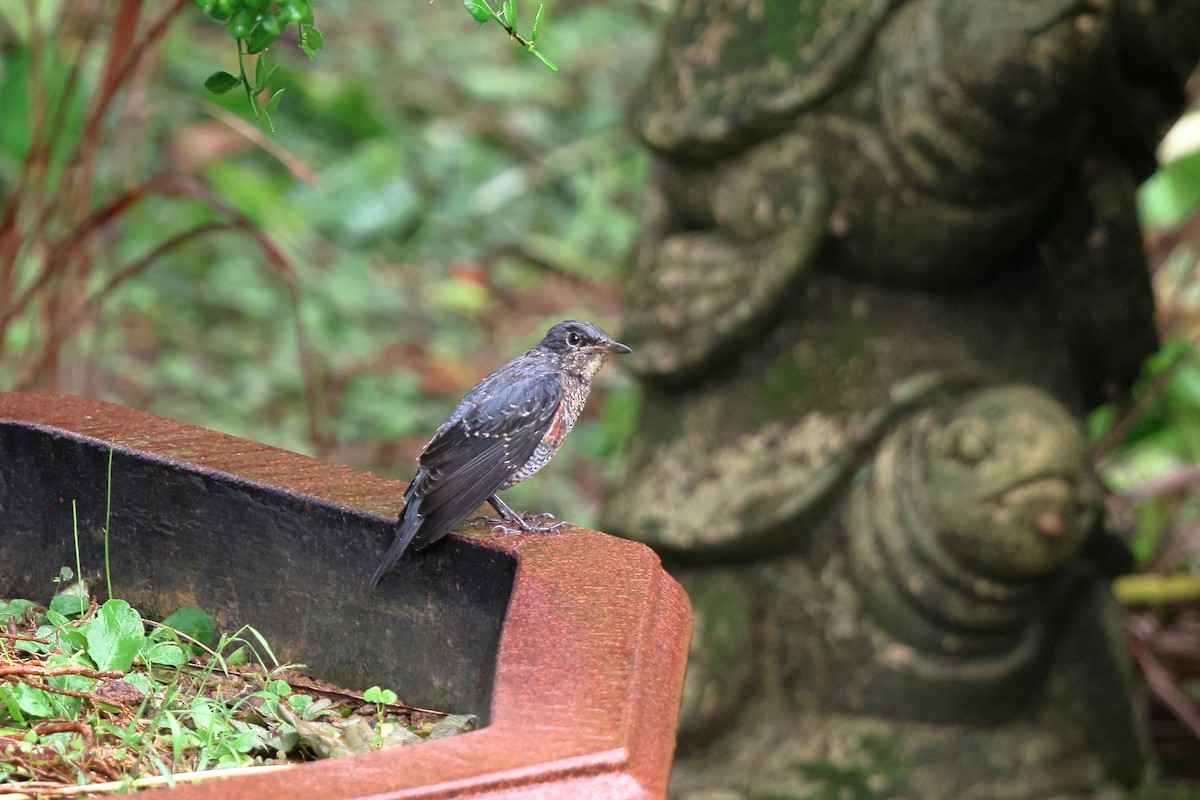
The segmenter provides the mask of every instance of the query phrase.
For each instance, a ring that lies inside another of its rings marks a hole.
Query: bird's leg
[[[548,525],[539,525],[529,522],[530,516],[523,514],[519,514],[511,509],[498,495],[494,494],[489,497],[487,502],[494,508],[501,518],[497,519],[485,517],[485,522],[494,527],[509,531],[507,524],[515,525],[520,531],[542,533],[556,531],[566,523],[558,521]],[[552,515],[542,514],[537,517],[554,519]]]

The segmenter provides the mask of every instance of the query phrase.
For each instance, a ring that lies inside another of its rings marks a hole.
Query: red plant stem
[[[40,241],[49,220],[57,209],[57,203],[45,203],[43,196],[47,191],[46,174],[55,141],[61,139],[67,111],[78,81],[81,65],[93,41],[94,15],[88,17],[88,27],[77,36],[79,47],[73,58],[69,60],[72,65],[58,99],[52,122],[48,124],[43,102],[51,93],[48,85],[40,80],[39,63],[43,49],[43,38],[31,1],[29,5],[30,33],[27,50],[29,59],[30,143],[0,224],[0,308],[7,308],[16,282],[16,266],[25,241]],[[31,220],[29,230],[20,231],[21,211],[29,207]],[[0,324],[0,348],[3,344],[6,325]],[[40,213],[33,213],[40,203]],[[60,26],[67,17],[59,18]]]
[[[32,635],[22,634],[14,632],[0,631],[0,638],[24,641],[31,641],[46,644],[51,643],[48,639]]]
[[[66,249],[54,248],[42,260],[34,291],[26,291],[15,303],[11,297],[16,285],[16,269],[26,242],[44,242],[50,221],[57,217],[62,229],[77,232],[77,225],[86,219],[92,202],[95,157],[104,141],[99,129],[117,92],[143,61],[150,48],[161,39],[173,18],[190,4],[190,0],[175,0],[137,37],[138,22],[142,14],[143,0],[121,0],[111,29],[107,59],[100,87],[88,108],[83,128],[57,186],[48,200],[30,196],[32,191],[45,192],[45,177],[55,143],[62,141],[65,126],[61,124],[73,96],[86,50],[96,38],[92,34],[98,15],[87,15],[87,29],[78,38],[80,45],[54,115],[55,124],[50,124],[42,99],[47,93],[37,79],[37,71],[31,68],[30,95],[33,100],[31,145],[9,203],[0,222],[0,307],[7,310],[0,320],[0,349],[12,318],[25,311],[39,293],[49,294],[41,311],[45,321],[57,320],[61,313],[59,306],[75,287],[65,280],[77,264],[77,281],[85,280],[91,265],[86,253],[80,262],[76,253],[77,235],[70,237]],[[21,207],[41,206],[27,231],[20,231]],[[35,25],[30,38],[31,62],[41,50],[43,39]],[[56,293],[50,294],[55,278],[63,281]],[[69,11],[60,20],[60,26],[69,18]],[[36,20],[31,3],[30,18]]]
[[[1145,414],[1165,393],[1176,372],[1184,363],[1186,356],[1180,356],[1161,371],[1146,388],[1138,399],[1119,417],[1094,448],[1095,458],[1100,459],[1105,457],[1122,442],[1133,427]]]
[[[109,277],[105,284],[91,293],[86,300],[75,305],[70,311],[59,315],[53,323],[43,346],[42,357],[27,366],[13,383],[14,391],[28,391],[39,375],[45,374],[70,331],[75,329],[81,318],[98,311],[100,305],[120,284],[147,268],[155,261],[172,250],[206,234],[226,230],[235,230],[242,227],[235,222],[209,222],[175,235],[161,243],[146,254],[127,265]]]
[[[1200,711],[1178,685],[1175,679],[1152,651],[1140,632],[1127,622],[1126,627],[1129,650],[1142,672],[1151,690],[1173,714],[1179,722],[1189,729],[1195,736],[1200,737]]]
[[[1163,477],[1148,481],[1122,493],[1125,498],[1131,502],[1142,502],[1185,490],[1195,484],[1200,484],[1200,465],[1190,465],[1181,467]]]
[[[322,453],[330,443],[324,425],[322,382],[300,313],[300,291],[294,267],[276,244],[252,222],[194,182],[159,176],[129,189],[93,210],[96,159],[106,140],[101,131],[115,97],[145,61],[148,53],[162,40],[170,23],[193,0],[172,0],[138,37],[139,22],[146,12],[145,0],[119,0],[109,30],[103,74],[96,92],[88,104],[81,134],[72,143],[73,151],[54,154],[64,141],[64,122],[78,87],[81,68],[101,17],[100,13],[76,14],[65,12],[59,19],[60,32],[69,20],[85,20],[76,39],[80,44],[54,109],[47,110],[44,98],[50,95],[35,69],[31,69],[30,95],[33,100],[31,145],[8,204],[0,218],[0,352],[12,322],[42,298],[36,310],[48,334],[37,357],[30,360],[19,375],[19,388],[27,388],[53,370],[68,333],[67,320],[75,321],[98,304],[116,286],[169,251],[202,234],[222,228],[241,229],[254,238],[288,292],[304,386],[310,438]],[[115,274],[83,302],[73,299],[82,295],[92,266],[91,244],[96,234],[151,194],[194,197],[226,217],[229,222],[180,233]],[[44,248],[33,281],[18,291],[18,267],[32,245]],[[61,157],[66,162],[57,185],[49,188],[46,179],[50,164]],[[45,38],[35,26],[30,38],[31,60],[46,48]],[[36,19],[33,0],[29,0],[31,19]]]
[[[84,720],[56,720],[39,723],[33,727],[33,731],[39,736],[53,733],[70,732],[78,733],[82,738],[86,748],[90,748],[94,738],[92,728]]]
[[[18,677],[21,683],[46,692],[66,696],[85,701],[94,702],[94,695],[87,692],[76,691],[55,687],[23,677]]]
[[[0,666],[0,677],[9,676],[25,676],[54,677],[68,675],[74,675],[98,679],[112,679],[121,678],[126,674],[122,671],[110,670],[97,670],[82,666],[47,667],[33,664],[19,664],[21,665]]]

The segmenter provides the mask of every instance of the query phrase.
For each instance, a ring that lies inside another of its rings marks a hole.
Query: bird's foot
[[[492,538],[497,539],[517,534],[521,532],[517,527],[510,527],[502,523],[498,524],[491,524],[491,521],[485,519],[491,526],[489,529],[489,533]]]
[[[547,533],[557,531],[567,523],[556,520],[549,524],[536,524],[531,520],[544,519],[554,520],[553,514],[544,513],[536,515],[522,514],[515,514],[510,518],[497,518],[483,517],[484,522],[491,527],[491,532],[495,535],[511,535],[519,532],[534,533]]]

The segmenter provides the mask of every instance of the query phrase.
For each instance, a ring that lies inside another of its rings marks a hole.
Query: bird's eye
[[[582,337],[577,333],[571,332],[566,335],[566,341],[569,346],[576,347],[580,346],[582,343]]]

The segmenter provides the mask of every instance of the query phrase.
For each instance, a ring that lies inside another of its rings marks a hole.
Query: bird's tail
[[[396,531],[395,536],[384,558],[375,571],[370,582],[371,588],[375,588],[386,573],[396,566],[419,529],[423,518],[420,513],[421,498],[413,496],[409,500],[396,524]]]

